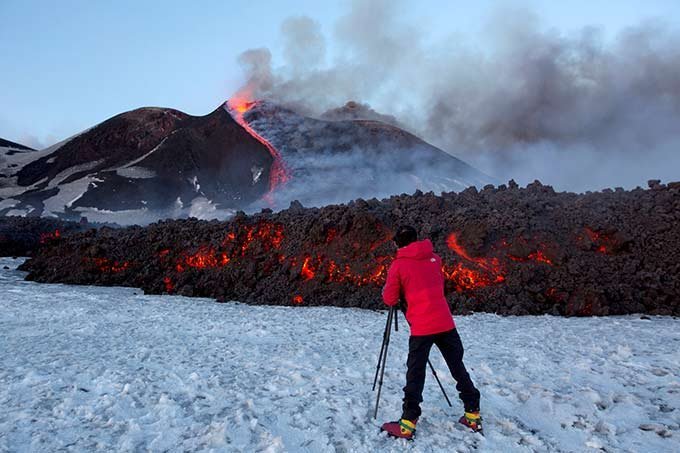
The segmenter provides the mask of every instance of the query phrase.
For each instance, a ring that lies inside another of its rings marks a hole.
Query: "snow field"
[[[455,407],[449,409],[433,378],[428,374],[416,441],[392,440],[377,432],[381,423],[400,416],[408,336],[405,322],[392,335],[378,420],[372,418],[376,395],[371,389],[386,313],[325,307],[260,307],[170,296],[145,296],[135,289],[44,285],[23,281],[23,273],[14,270],[21,260],[0,259],[0,451],[113,451],[374,452],[380,451],[447,452],[637,451],[680,452],[680,321],[669,317],[642,319],[638,316],[599,318],[507,317],[480,314],[456,319],[466,350],[466,364],[482,395],[482,408],[487,436],[466,432],[455,423],[462,411],[453,381],[435,347],[431,359]]]

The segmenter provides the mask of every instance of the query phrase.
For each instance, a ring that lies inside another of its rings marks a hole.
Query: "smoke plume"
[[[647,179],[679,180],[680,173],[680,32],[651,21],[632,25],[607,39],[604,30],[593,25],[574,32],[561,32],[544,26],[533,13],[523,10],[503,11],[490,18],[481,51],[454,37],[434,43],[423,28],[401,17],[401,2],[381,0],[369,2],[353,1],[350,11],[336,22],[330,47],[318,23],[307,17],[288,18],[281,27],[283,48],[281,65],[274,67],[269,49],[249,49],[239,57],[247,78],[245,88],[253,97],[284,104],[306,114],[319,116],[353,99],[386,115],[425,139],[502,180],[513,178],[523,183],[538,178],[561,189],[581,191],[612,186],[642,186]]]

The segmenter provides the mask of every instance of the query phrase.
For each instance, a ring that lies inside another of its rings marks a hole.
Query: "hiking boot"
[[[397,438],[403,438],[408,440],[412,440],[414,436],[416,431],[415,426],[416,428],[417,419],[413,421],[408,420],[403,418],[398,421],[388,422],[383,424],[380,431],[386,431],[389,436]]]
[[[463,416],[459,419],[459,423],[460,423],[467,427],[476,432],[482,432],[483,427],[482,426],[482,419],[480,415],[479,411],[475,412],[465,412]]]

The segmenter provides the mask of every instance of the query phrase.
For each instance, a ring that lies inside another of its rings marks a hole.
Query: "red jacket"
[[[441,270],[442,266],[441,258],[433,252],[432,243],[428,239],[412,243],[407,246],[398,249],[396,258],[390,267],[382,294],[384,302],[391,307],[399,302],[400,298],[404,298],[407,304],[406,317],[411,327],[411,335],[416,336],[430,335],[447,331],[456,327],[444,294],[444,277]]]

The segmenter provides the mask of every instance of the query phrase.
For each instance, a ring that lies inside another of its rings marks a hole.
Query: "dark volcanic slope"
[[[34,149],[24,145],[0,138],[0,147],[17,149],[22,150],[31,151]]]
[[[117,115],[74,137],[44,150],[13,156],[8,152],[0,156],[0,215],[57,216],[66,220],[86,217],[90,220],[123,224],[146,223],[160,219],[194,216],[205,218],[226,218],[237,209],[257,209],[259,200],[269,207],[283,207],[296,198],[307,204],[319,205],[362,197],[384,196],[418,189],[439,191],[462,190],[467,186],[487,184],[490,179],[463,162],[397,127],[375,120],[359,119],[363,113],[354,110],[350,120],[340,120],[345,113],[334,112],[334,120],[309,118],[266,101],[243,104],[234,112],[225,104],[207,116],[194,117],[173,109],[143,108]],[[384,118],[373,112],[371,117]]]
[[[204,117],[189,117],[159,143],[153,152],[148,153],[123,170],[103,172],[97,175],[104,181],[88,192],[77,203],[82,206],[98,206],[105,209],[132,209],[145,207],[162,208],[170,206],[178,197],[186,204],[199,195],[204,195],[210,200],[229,208],[242,207],[263,195],[267,188],[266,179],[272,158],[267,150],[237,124],[225,110],[221,108]],[[128,177],[137,169],[152,170],[155,176],[134,178]],[[265,179],[253,180],[253,168],[261,168]],[[119,193],[115,199],[106,196],[113,192]],[[146,202],[142,206],[140,199]]]
[[[151,293],[168,292],[261,304],[333,305],[372,308],[381,307],[380,290],[395,250],[390,238],[395,227],[404,222],[418,227],[421,237],[430,238],[443,259],[449,299],[457,313],[471,310],[513,314],[601,315],[638,312],[680,315],[680,183],[662,185],[651,181],[650,190],[610,191],[581,195],[555,192],[537,182],[522,190],[515,185],[466,190],[460,193],[402,195],[383,200],[360,200],[344,205],[306,209],[297,204],[279,213],[264,212],[253,216],[239,215],[229,222],[187,220],[162,222],[143,228],[92,231],[53,242],[24,265],[31,279],[44,282],[138,286]]]
[[[73,138],[52,153],[27,165],[17,175],[19,185],[27,186],[47,177],[49,182],[62,172],[79,166],[88,167],[89,171],[96,172],[110,167],[117,168],[141,156],[156,146],[173,131],[178,128],[180,123],[188,118],[187,114],[171,109],[142,108],[115,116]],[[76,178],[79,174],[75,172],[70,179]]]
[[[32,207],[36,210],[33,214],[52,212],[65,217],[85,215],[92,211],[156,210],[172,216],[171,210],[190,206],[194,199],[203,198],[217,207],[233,208],[244,206],[263,195],[267,189],[267,178],[272,159],[267,149],[232,119],[224,109],[220,108],[203,117],[194,117],[172,109],[144,108],[118,115],[71,139],[51,152],[24,166],[14,176],[18,185],[27,189],[23,193],[12,197],[23,202],[14,209]],[[253,176],[256,171],[263,175],[258,179]]]
[[[370,119],[343,119],[346,115],[327,115],[320,119],[303,116],[283,107],[265,102],[257,102],[243,115],[249,124],[259,133],[272,143],[283,157],[293,177],[277,198],[287,202],[296,199],[307,205],[318,205],[333,202],[344,202],[357,197],[382,197],[397,193],[411,193],[416,190],[439,192],[464,189],[472,185],[480,187],[491,182],[491,178],[475,169],[464,162],[402,129],[384,122]],[[381,117],[374,113],[371,117]]]

